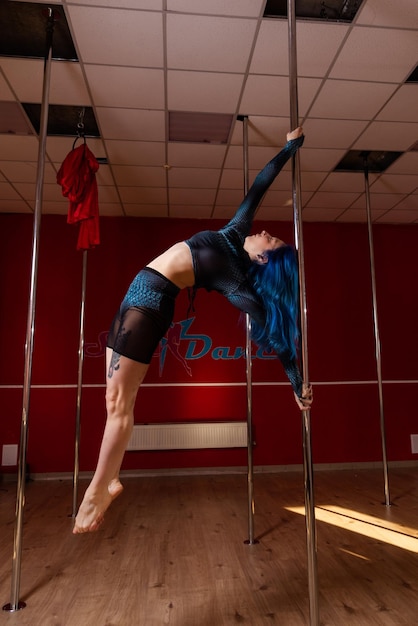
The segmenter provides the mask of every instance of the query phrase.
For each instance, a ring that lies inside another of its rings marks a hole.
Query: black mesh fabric
[[[173,319],[175,304],[175,299],[180,289],[163,276],[151,268],[144,268],[133,280],[117,314],[113,320],[108,337],[107,345],[117,353],[139,362],[149,364],[160,341],[167,331]]]
[[[265,323],[265,314],[264,309],[247,276],[251,261],[243,247],[245,238],[250,232],[256,210],[263,196],[284,165],[302,144],[304,138],[302,137],[291,141],[270,161],[256,177],[252,186],[234,216],[227,225],[218,231],[201,231],[186,241],[191,250],[193,260],[195,277],[195,289],[204,288],[209,291],[216,290],[227,298],[235,307],[247,313],[262,327]],[[302,392],[302,379],[296,362],[278,353],[280,359],[295,392],[300,396]],[[276,346],[270,346],[277,352]]]

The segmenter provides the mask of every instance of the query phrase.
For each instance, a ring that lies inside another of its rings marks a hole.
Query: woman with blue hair
[[[105,511],[123,489],[119,479],[119,471],[134,423],[134,406],[138,390],[144,378],[156,348],[172,323],[176,297],[182,288],[188,288],[194,293],[199,288],[218,291],[240,310],[249,314],[252,320],[252,338],[259,347],[276,352],[291,383],[297,404],[301,410],[308,409],[312,402],[312,388],[303,382],[297,363],[298,317],[299,302],[297,257],[293,248],[264,230],[257,234],[249,235],[255,212],[264,194],[289,159],[303,143],[304,137],[301,127],[287,134],[287,144],[259,173],[233,218],[219,231],[201,231],[184,241],[178,242],[148,264],[133,280],[112,323],[108,338],[106,359],[107,370],[106,399],[107,419],[96,470],[79,509],[73,530],[74,534],[98,530],[103,521]]]

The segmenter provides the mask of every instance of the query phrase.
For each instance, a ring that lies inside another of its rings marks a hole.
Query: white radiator
[[[183,423],[135,424],[127,449],[128,450],[170,450],[191,449],[247,447],[247,422],[203,422]]]

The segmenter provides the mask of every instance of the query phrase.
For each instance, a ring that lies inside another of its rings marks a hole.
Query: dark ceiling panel
[[[233,120],[233,115],[229,114],[203,113],[174,111],[169,113],[169,141],[196,143],[225,144],[228,140]]]
[[[336,167],[334,171],[365,171],[366,157],[367,159],[368,172],[383,172],[397,159],[403,154],[403,152],[389,151],[359,151],[351,150],[341,160]]]
[[[100,135],[92,107],[81,107],[66,105],[58,105],[50,104],[48,111],[48,123],[47,134],[51,136],[77,136],[79,130],[78,125],[80,122],[80,115],[84,109],[83,123],[84,125],[84,136],[89,137],[99,137]],[[24,109],[37,133],[39,134],[40,124],[41,105],[32,103],[21,103]]]
[[[33,134],[33,130],[30,126],[26,117],[19,103],[6,101],[4,102],[0,102],[0,134],[23,135],[29,135]]]
[[[55,60],[67,60],[78,61],[77,56],[63,9],[62,5],[32,3],[26,2],[12,2],[8,0],[0,0],[0,56],[24,58],[45,58],[46,52],[46,31],[48,20],[48,8],[53,9],[54,21],[52,55]]]
[[[327,0],[326,2],[322,0],[295,0],[295,13],[297,18],[313,19],[324,21],[334,21],[351,22],[357,13],[363,1],[364,0]],[[287,17],[287,0],[267,0],[264,15],[264,17]]]
[[[413,71],[411,73],[406,80],[407,83],[418,83],[418,64]]]

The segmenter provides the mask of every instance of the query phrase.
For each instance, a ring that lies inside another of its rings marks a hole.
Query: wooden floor
[[[299,472],[255,475],[255,545],[248,545],[247,488],[246,475],[148,477],[125,479],[125,492],[112,506],[100,531],[94,535],[72,536],[72,481],[36,481],[27,483],[20,591],[27,608],[11,613],[0,610],[0,624],[22,626],[226,626],[241,624],[252,626],[296,626],[310,624],[303,476]],[[315,472],[315,484],[319,612],[321,625],[346,626],[415,626],[418,622],[418,468],[392,469],[389,474],[392,506],[384,506],[382,470],[347,470]],[[0,605],[10,602],[14,519],[15,483],[0,483]]]

